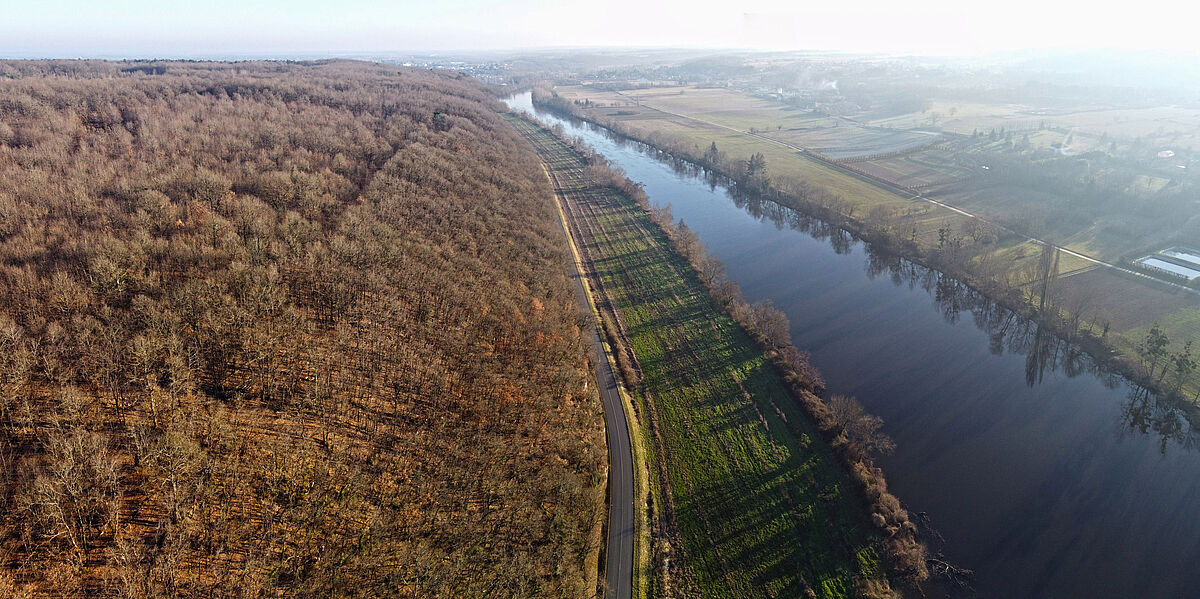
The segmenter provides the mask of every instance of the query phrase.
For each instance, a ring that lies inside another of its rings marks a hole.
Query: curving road
[[[632,589],[634,525],[634,506],[632,452],[626,413],[609,360],[600,341],[598,327],[591,327],[586,334],[593,351],[592,361],[605,415],[609,455],[609,514],[605,572],[605,599],[631,599]],[[564,205],[568,200],[554,175],[547,169],[547,175],[554,187],[562,224],[572,250],[571,277],[576,283],[580,313],[590,315],[594,314],[588,294],[588,288],[581,274],[578,251],[567,221]]]

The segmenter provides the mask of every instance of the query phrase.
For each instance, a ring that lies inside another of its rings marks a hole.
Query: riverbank
[[[637,143],[624,142],[602,129],[534,109],[528,94],[506,99],[509,106],[584,142],[642,185],[656,208],[668,205],[727,267],[729,276],[752,302],[770,300],[788,316],[793,342],[808,351],[831,391],[855,395],[869,411],[880,416],[897,449],[875,459],[887,474],[889,485],[921,523],[931,553],[975,572],[970,583],[980,598],[1043,596],[1181,596],[1200,583],[1200,576],[1178,557],[1200,555],[1194,531],[1200,527],[1200,514],[1190,508],[1200,499],[1200,446],[1186,420],[1112,373],[1097,369],[1088,356],[948,276],[883,251],[822,220],[749,194],[739,194],[701,169]]]
[[[906,516],[865,454],[848,443],[811,390],[820,380],[798,366],[799,353],[759,332],[751,335],[714,301],[696,268],[677,251],[689,247],[679,229],[659,226],[617,178],[596,184],[604,169],[531,124],[522,133],[533,138],[552,172],[561,173],[560,184],[571,188],[570,217],[581,238],[581,247],[607,303],[615,309],[605,332],[619,346],[630,350],[628,363],[621,365],[647,432],[655,494],[655,591],[733,597],[812,593],[828,598],[868,592],[887,597],[887,571],[895,578],[919,577],[924,567]],[[714,291],[723,281],[705,276]],[[773,344],[766,353],[758,344]],[[693,248],[691,258],[704,257]]]
[[[948,222],[937,229],[935,245],[924,232],[895,224],[901,213],[895,206],[861,206],[838,195],[837,191],[806,184],[783,186],[763,174],[747,174],[744,163],[730,159],[713,146],[702,149],[664,142],[662,137],[640,135],[615,120],[602,120],[582,111],[571,103],[535,89],[532,97],[536,105],[603,128],[620,137],[646,145],[672,160],[684,161],[717,175],[740,192],[757,196],[807,214],[841,228],[883,250],[951,276],[1016,313],[1080,348],[1105,368],[1169,400],[1183,410],[1193,424],[1200,425],[1200,370],[1193,368],[1185,374],[1182,385],[1172,385],[1175,377],[1154,379],[1137,350],[1142,339],[1130,339],[1109,331],[1108,326],[1082,319],[1084,308],[1069,309],[1070,300],[1056,297],[1055,283],[1061,273],[1073,274],[1076,269],[1064,265],[1072,257],[1054,246],[1048,269],[1046,261],[1019,246],[1025,241],[1014,238],[1006,241],[1004,232],[985,226],[972,227],[969,220],[952,225]],[[1014,268],[1013,254],[1026,263]],[[1173,361],[1183,353],[1161,358]]]

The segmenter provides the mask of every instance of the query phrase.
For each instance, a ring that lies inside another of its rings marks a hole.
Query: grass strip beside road
[[[716,597],[764,597],[787,596],[848,597],[885,578],[881,537],[872,528],[863,499],[804,411],[794,402],[773,366],[739,325],[717,308],[689,265],[673,251],[667,237],[631,199],[613,189],[590,183],[583,158],[547,131],[523,122],[514,124],[535,146],[562,189],[581,251],[607,301],[611,303],[641,368],[642,382],[634,397],[650,464],[655,522],[653,594]]]
[[[620,396],[625,423],[630,440],[633,469],[633,505],[638,506],[648,505],[649,488],[644,437],[640,430],[632,398],[623,384],[617,384],[617,390]],[[562,225],[567,236],[575,271],[580,274],[579,282],[582,288],[603,347],[603,351],[611,372],[619,372],[614,346],[603,334],[602,317],[595,301],[597,292],[589,282],[591,277],[585,275],[587,265],[577,247],[569,220],[564,209],[565,198],[558,195],[556,203]],[[650,598],[651,561],[650,556],[651,547],[649,518],[646,510],[638,509],[634,513],[633,558],[631,586],[633,599]],[[559,186],[556,177],[543,165],[547,178],[557,190]]]

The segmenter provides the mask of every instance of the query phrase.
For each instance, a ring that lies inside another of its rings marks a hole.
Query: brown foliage
[[[0,593],[93,594],[108,596],[514,596],[584,594],[583,556],[602,501],[603,428],[589,392],[558,216],[535,154],[499,117],[496,104],[481,87],[455,75],[350,62],[221,63],[0,62],[12,78],[0,81],[0,571]]]
[[[849,446],[856,452],[863,455],[875,453],[889,453],[895,448],[894,444],[890,438],[880,430],[883,424],[882,419],[867,412],[855,397],[836,394],[829,399],[829,412],[835,426],[839,428]]]

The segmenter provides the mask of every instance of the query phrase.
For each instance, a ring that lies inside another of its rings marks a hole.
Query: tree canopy
[[[243,63],[52,61],[3,63],[0,104],[0,595],[99,596],[578,596],[586,593],[585,557],[597,548],[603,504],[604,430],[580,342],[563,234],[536,154],[498,116],[499,105],[481,86],[455,74],[349,62]]]

